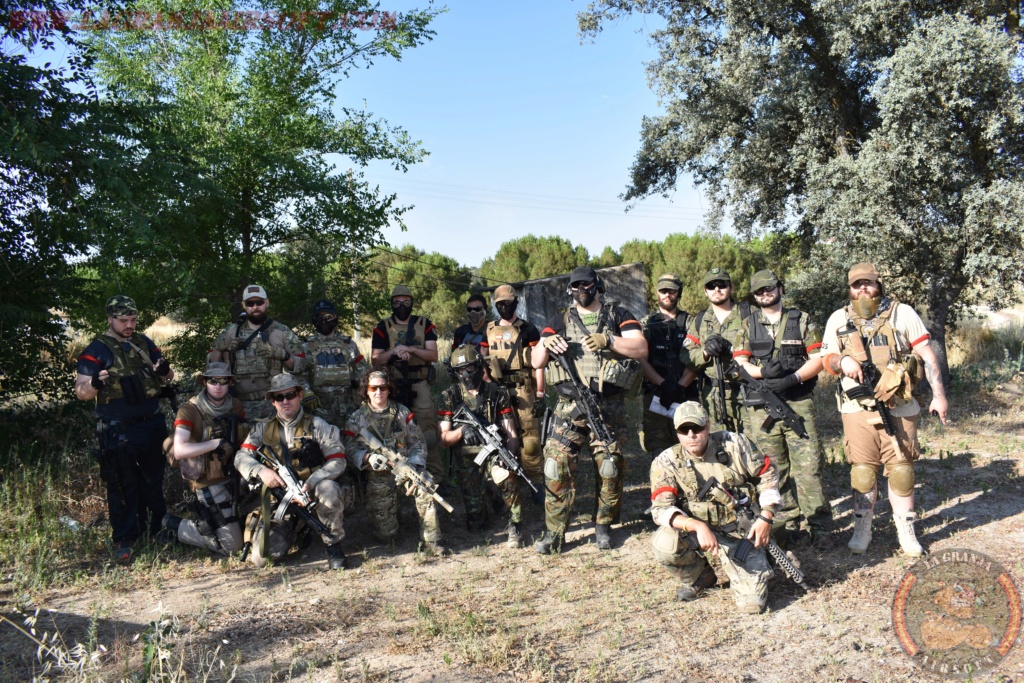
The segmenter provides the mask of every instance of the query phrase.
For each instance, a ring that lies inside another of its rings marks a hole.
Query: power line
[[[386,252],[404,259],[430,266],[434,268],[439,268],[443,267],[399,252],[396,252],[380,246],[374,246],[373,248]],[[478,274],[477,276],[484,280],[505,284],[513,284],[505,281],[493,278],[489,278]],[[452,272],[450,267],[445,267],[450,272]]]

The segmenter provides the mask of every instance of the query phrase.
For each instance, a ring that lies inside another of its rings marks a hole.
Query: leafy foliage
[[[573,247],[569,241],[559,237],[539,237],[529,234],[524,237],[508,241],[502,244],[493,258],[485,260],[481,265],[479,271],[480,276],[488,281],[487,285],[496,285],[502,282],[513,283],[536,279],[569,272],[578,265],[587,265],[589,258],[587,250],[584,246]]]

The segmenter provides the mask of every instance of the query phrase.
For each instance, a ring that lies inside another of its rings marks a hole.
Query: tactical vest
[[[369,405],[363,404],[359,408],[371,432],[383,441],[386,447],[397,452],[403,453],[407,452],[407,445],[405,441],[405,433],[400,416],[400,404],[390,400],[387,409],[379,413],[372,410]]]
[[[479,348],[483,342],[487,337],[486,327],[479,331],[474,331],[470,325],[470,331],[462,339],[462,345],[468,344],[473,346]]]
[[[328,337],[317,335],[309,338],[306,345],[307,351],[307,362],[311,364],[313,391],[320,389],[349,390],[354,379],[353,366],[358,354],[353,353],[353,346],[350,338],[346,336]]]
[[[294,431],[292,442],[287,444],[290,464],[300,480],[304,481],[321,466],[308,468],[301,465],[296,455],[301,446],[300,437],[314,437],[313,416],[308,413],[304,413]],[[273,452],[278,459],[282,459],[281,426],[277,417],[273,416],[266,421],[262,438],[264,446]]]
[[[411,314],[407,323],[400,323],[392,316],[384,320],[385,329],[392,349],[399,345],[403,345],[421,348],[425,348],[426,318]],[[410,382],[418,382],[428,379],[429,363],[417,356],[413,355],[408,362],[409,369],[408,376]],[[394,378],[401,383],[403,378],[400,374]],[[392,359],[391,363],[397,364],[397,357]]]
[[[209,452],[196,457],[182,460],[175,459],[173,453],[173,432],[165,441],[164,451],[170,465],[180,469],[182,477],[187,480],[193,491],[227,480],[226,471],[230,469],[235,453]],[[211,440],[216,420],[205,413],[198,405],[195,396],[183,408],[182,417],[191,423],[189,442],[196,443]],[[236,398],[230,397],[231,405],[231,412],[242,418],[242,403]],[[243,432],[243,422],[238,420],[239,432],[235,436],[236,443],[242,443],[248,431]]]
[[[571,308],[563,314],[565,337],[570,343],[570,348],[564,355],[573,363],[581,381],[588,385],[593,391],[609,396],[636,391],[642,378],[638,361],[623,357],[606,348],[593,353],[586,349],[579,341],[589,334],[607,332],[610,328],[608,321],[611,311],[611,304],[604,304],[597,313],[597,327],[590,331],[581,324],[581,318],[571,313],[576,309]],[[571,390],[570,378],[559,362],[549,362],[545,369],[547,383],[553,386],[561,393],[566,394],[567,389]]]
[[[498,404],[501,390],[493,383],[483,382],[476,397],[471,394],[459,383],[453,386],[453,402],[452,409],[455,413],[463,404],[483,421],[485,425],[498,424],[500,419],[498,412]],[[460,448],[464,453],[474,454],[480,451],[483,446],[465,446],[460,442],[456,447]]]
[[[529,347],[521,341],[525,321],[518,319],[511,324],[513,325],[501,326],[495,321],[489,322],[486,328],[486,336],[488,344],[488,355],[497,358],[501,363],[501,368],[504,374],[510,374],[524,370],[528,371],[532,370],[531,363],[528,355],[530,351]]]
[[[678,470],[679,476],[680,493],[686,497],[682,507],[687,514],[706,523],[716,530],[728,533],[734,530],[737,519],[735,511],[726,504],[724,495],[720,492],[709,493],[704,501],[696,500],[700,490],[711,477],[715,477],[724,487],[737,494],[749,496],[752,501],[756,499],[756,488],[740,473],[730,467],[731,461],[727,451],[713,440],[709,440],[708,449],[718,448],[712,461],[694,460],[686,452],[680,443],[672,447],[673,454],[681,465]]]
[[[680,358],[680,353],[683,347],[689,315],[684,311],[677,311],[675,320],[668,320],[660,311],[651,314],[643,322],[644,335],[648,343],[649,350],[648,361],[659,375],[673,382],[677,382],[682,376],[684,365]]]
[[[760,317],[752,312],[747,320],[749,333],[748,341],[753,358],[757,360],[759,366],[763,367],[777,357],[784,369],[790,373],[796,372],[809,358],[800,329],[801,312],[796,309],[785,309],[781,312],[786,324],[782,328],[782,337],[778,340],[773,336],[769,328],[761,322]],[[812,393],[817,381],[816,376],[786,391],[781,397],[787,400],[795,400],[804,398]],[[745,390],[744,404],[750,406],[764,405],[764,400],[756,392]]]
[[[110,350],[113,356],[113,364],[107,369],[109,377],[104,386],[95,397],[98,404],[107,404],[114,400],[124,400],[133,405],[148,399],[156,398],[160,393],[163,385],[156,376],[146,348],[146,342],[139,334],[133,334],[128,341],[130,347],[128,351],[123,350],[122,344],[107,334],[103,334],[96,339]]]
[[[256,335],[246,347],[232,352],[232,368],[237,380],[236,393],[245,400],[255,400],[263,398],[263,394],[270,388],[269,378],[283,372],[283,361],[276,359],[266,359],[258,355],[257,348],[260,343],[269,344],[271,334],[274,330],[274,324],[272,320],[266,329]],[[256,331],[236,323],[230,326],[228,336],[240,338],[244,342]]]
[[[912,401],[912,392],[921,378],[921,367],[913,353],[908,340],[902,339],[892,323],[892,318],[898,306],[896,297],[890,297],[890,305],[870,320],[863,319],[856,315],[851,304],[846,308],[847,322],[857,329],[863,340],[872,362],[881,373],[885,372],[890,364],[903,367],[903,376],[900,386],[892,400],[892,408]],[[840,355],[849,355],[850,351],[848,338],[842,335],[838,337]],[[844,389],[844,379],[841,380],[838,390]]]
[[[696,317],[695,328],[698,338],[703,341],[710,336],[724,332],[723,325],[719,323],[716,316],[712,313],[708,325],[704,325],[706,314],[712,309],[708,308],[699,312]],[[750,302],[743,301],[733,305],[741,321],[746,321],[750,319],[752,312]],[[704,369],[701,379],[705,386],[709,382],[717,387],[717,374],[713,364],[709,363]],[[739,391],[739,383],[726,379],[726,392]],[[734,338],[726,339],[734,345],[738,341]]]

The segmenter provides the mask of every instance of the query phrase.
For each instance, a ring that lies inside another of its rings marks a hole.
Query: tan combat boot
[[[911,557],[921,557],[924,553],[923,548],[917,540],[913,524],[917,516],[915,512],[912,511],[908,513],[898,513],[893,516],[897,531],[899,543],[905,554]]]
[[[848,544],[848,548],[855,554],[864,554],[866,551],[872,539],[872,531],[871,527],[873,519],[873,511],[869,510],[863,510],[854,512],[855,524],[853,536]]]

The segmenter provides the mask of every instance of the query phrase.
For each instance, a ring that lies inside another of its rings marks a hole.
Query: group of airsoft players
[[[604,282],[589,266],[574,269],[566,286],[567,310],[541,329],[518,316],[520,300],[512,285],[498,286],[491,297],[498,320],[489,319],[486,298],[478,293],[467,300],[468,323],[456,329],[447,365],[453,381],[435,405],[431,392],[438,353],[436,328],[429,319],[412,313],[413,293],[403,285],[391,292],[392,315],[374,327],[369,362],[350,338],[337,332],[338,311],[325,299],[313,307],[314,334],[304,341],[268,315],[269,296],[259,284],[243,289],[244,317],[217,336],[199,377],[200,392],[177,409],[170,437],[157,405],[175,374],[151,339],[136,331],[139,310],[126,295],[107,302],[108,329],[79,355],[75,391],[80,400],[95,400],[101,476],[105,480],[116,556],[128,561],[134,543],[146,534],[244,557],[259,567],[319,534],[331,569],[346,568],[344,514],[360,499],[379,542],[390,543],[398,536],[398,491],[414,498],[423,550],[445,556],[443,524],[451,508],[446,471],[457,472],[469,530],[484,529],[496,511],[503,514],[508,547],[523,547],[523,497],[544,505],[544,531],[533,547],[541,555],[562,550],[574,503],[577,459],[586,446],[596,472],[595,544],[602,551],[613,547],[612,526],[619,521],[625,468],[626,399],[642,395],[641,447],[653,457],[650,472],[654,557],[680,580],[677,598],[690,600],[719,581],[708,559],[716,556],[741,610],[757,614],[764,608],[774,564],[803,586],[798,566],[778,545],[832,547],[832,509],[822,484],[823,451],[815,424],[813,388],[822,369],[835,376],[850,470],[855,522],[849,550],[863,554],[870,544],[879,470],[884,474],[901,549],[911,557],[924,553],[914,532],[914,461],[918,458],[916,385],[926,376],[933,396],[929,407],[945,423],[948,402],[926,328],[913,308],[886,294],[878,272],[871,263],[858,263],[848,271],[849,304],[831,315],[822,332],[804,312],[782,306],[785,285],[768,269],[751,277],[752,303],[735,301],[729,273],[713,267],[701,282],[709,305],[694,316],[678,309],[681,280],[669,273],[656,280],[658,309],[643,320],[604,299]],[[165,463],[177,467],[195,494],[190,520],[167,512],[162,492]],[[443,462],[441,447],[449,448],[449,470]]]

